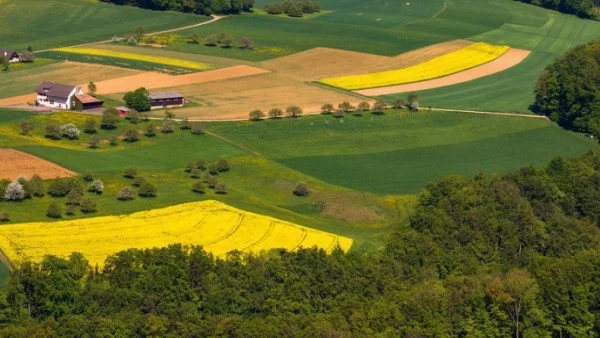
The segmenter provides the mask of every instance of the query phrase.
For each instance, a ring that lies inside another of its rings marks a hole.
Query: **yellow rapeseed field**
[[[109,50],[90,48],[75,48],[68,47],[55,49],[53,51],[83,55],[100,56],[148,62],[170,66],[179,67],[197,70],[205,70],[210,68],[210,66],[203,63],[186,60],[164,57],[139,54]]]
[[[476,43],[459,50],[410,67],[394,70],[365,74],[322,79],[321,82],[335,87],[351,90],[363,89],[396,85],[427,80],[449,75],[459,72],[487,63],[496,59],[509,50],[509,46],[497,46],[484,43]]]
[[[343,250],[349,250],[352,245],[352,239],[282,221],[269,217],[240,210],[217,201],[205,201],[184,204],[126,215],[101,217],[53,222],[40,222],[3,225],[0,229],[0,249],[15,265],[25,260],[41,261],[44,256],[50,254],[65,258],[72,252],[82,252],[92,265],[103,265],[105,259],[108,255],[130,248],[142,248],[163,247],[173,243],[181,243],[185,245],[203,245],[205,249],[217,256],[221,256],[234,249],[257,252],[274,248],[284,248],[292,250],[302,247],[319,247],[331,251],[338,243]]]

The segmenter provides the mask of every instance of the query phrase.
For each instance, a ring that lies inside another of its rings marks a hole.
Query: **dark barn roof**
[[[0,49],[0,56],[5,56],[5,55],[9,57],[9,58],[13,58],[11,57],[16,54],[17,58],[20,55],[13,50]]]
[[[53,97],[67,99],[75,87],[76,86],[67,85],[51,82],[42,82],[36,89],[37,94],[42,94]]]
[[[180,94],[176,92],[154,92],[149,94],[149,98],[152,100],[165,99],[184,99],[183,95]]]

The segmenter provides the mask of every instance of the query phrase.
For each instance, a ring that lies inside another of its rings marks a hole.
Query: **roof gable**
[[[163,99],[182,99],[183,97],[184,96],[176,92],[154,92],[149,94],[149,98],[152,100]]]
[[[67,99],[76,87],[74,86],[61,84],[53,82],[43,82],[36,88],[36,92],[39,94],[45,95],[58,98]]]
[[[14,51],[15,50],[10,50],[0,49],[0,56],[6,56],[10,59],[15,58],[19,58],[19,54]]]

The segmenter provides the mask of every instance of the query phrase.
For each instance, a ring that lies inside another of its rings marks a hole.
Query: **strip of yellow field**
[[[380,87],[404,84],[438,78],[460,72],[493,61],[505,53],[509,50],[509,46],[497,46],[479,42],[459,50],[410,67],[395,70],[365,74],[322,79],[320,82],[331,86],[349,90],[354,90]]]
[[[70,47],[54,49],[52,51],[82,55],[99,56],[147,62],[196,70],[206,70],[210,68],[208,64],[188,60],[184,60],[172,58],[140,54],[125,52],[108,50],[96,48]]]
[[[187,245],[203,245],[205,249],[217,256],[222,256],[234,249],[250,252],[258,252],[275,248],[295,249],[315,246],[330,251],[338,245],[345,251],[349,250],[353,243],[352,239],[286,222],[269,217],[240,210],[217,201],[204,201],[185,204],[120,216],[109,216],[65,221],[12,224],[0,227],[0,249],[14,265],[27,260],[38,262],[46,255],[66,257],[73,252],[82,252],[92,265],[102,266],[107,256],[130,248],[145,248],[162,247],[175,243]]]

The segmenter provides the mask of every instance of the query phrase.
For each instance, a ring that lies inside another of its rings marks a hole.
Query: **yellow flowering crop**
[[[484,43],[476,43],[459,50],[410,67],[388,71],[358,75],[322,79],[321,82],[332,86],[350,90],[362,89],[396,85],[432,79],[453,74],[459,72],[487,63],[496,59],[509,50],[509,46],[497,46]]]
[[[75,48],[67,47],[63,48],[53,49],[53,51],[83,55],[100,56],[148,62],[165,65],[190,69],[201,70],[205,70],[210,68],[209,65],[202,63],[193,61],[164,57],[147,55],[116,51],[92,48]]]
[[[66,257],[72,252],[82,252],[92,265],[103,265],[105,259],[108,255],[130,248],[142,248],[163,247],[173,243],[180,243],[186,245],[203,245],[206,250],[220,257],[234,249],[257,252],[274,248],[284,248],[292,250],[302,247],[311,247],[316,246],[331,251],[338,243],[343,250],[349,250],[352,245],[352,239],[282,221],[269,217],[240,210],[217,201],[204,201],[185,204],[120,216],[109,216],[53,222],[40,222],[3,225],[0,229],[0,248],[15,265],[24,260],[41,261],[46,254]]]

